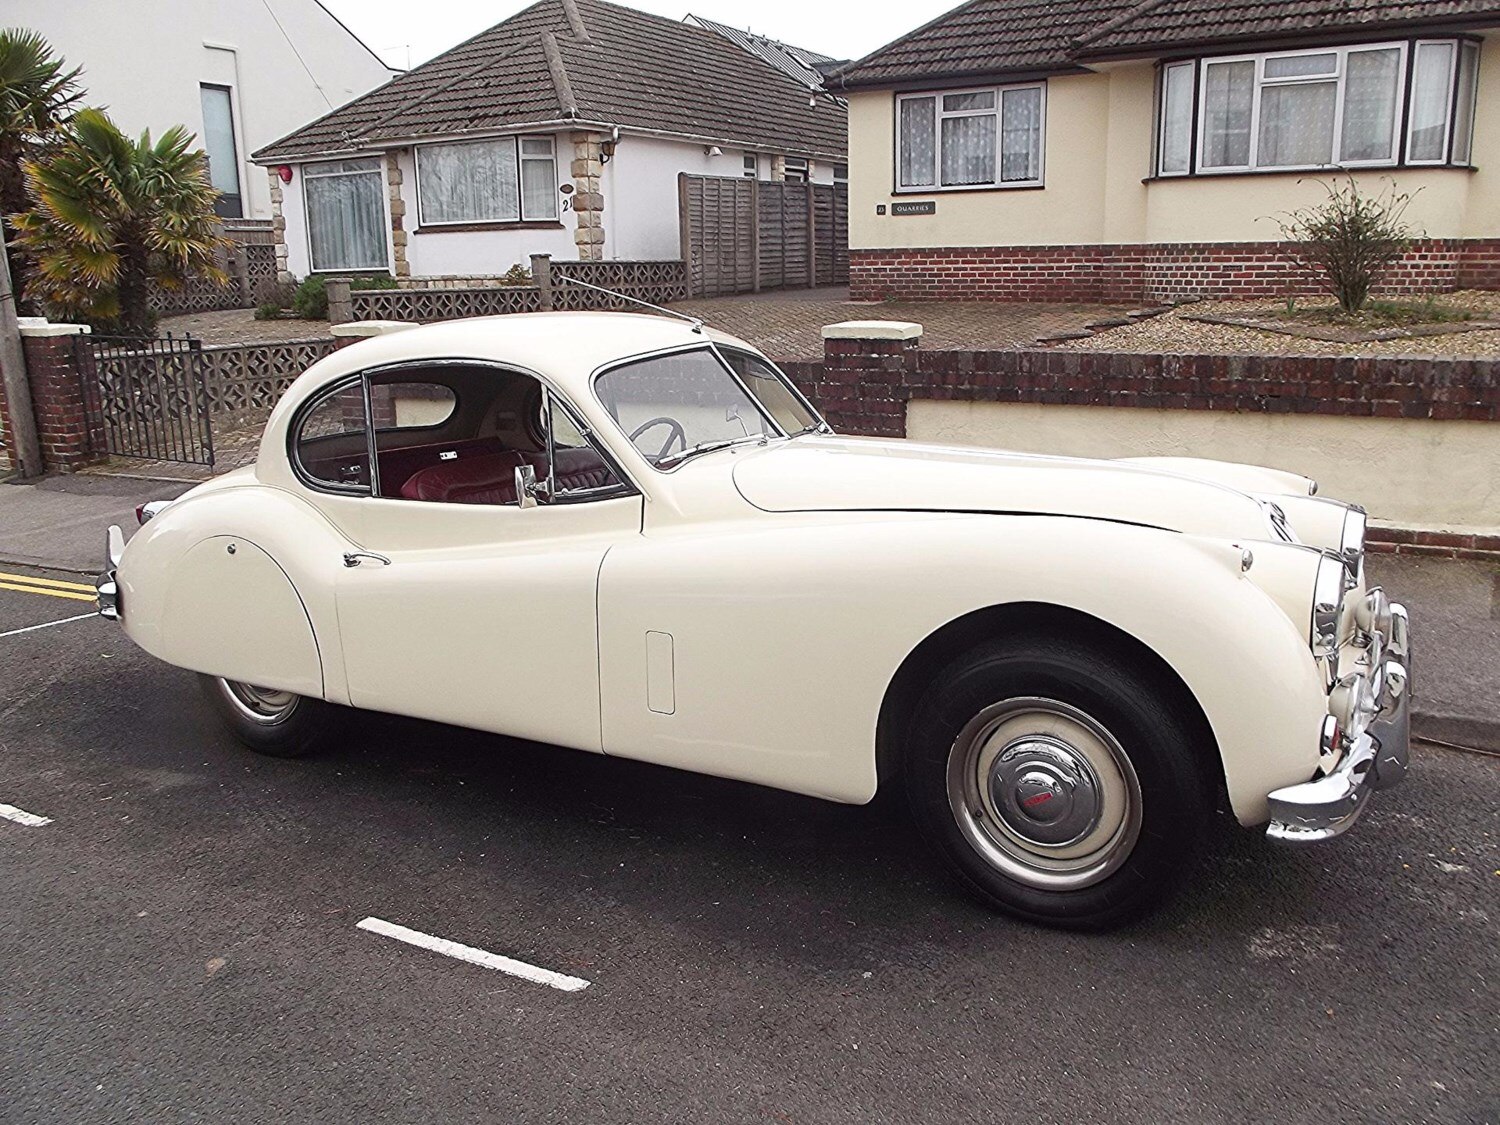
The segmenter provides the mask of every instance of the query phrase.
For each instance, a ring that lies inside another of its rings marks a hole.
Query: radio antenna
[[[694,331],[702,334],[704,323],[701,319],[658,305],[643,300],[636,297],[562,275],[553,279],[558,282],[578,286],[610,296],[690,323]]]

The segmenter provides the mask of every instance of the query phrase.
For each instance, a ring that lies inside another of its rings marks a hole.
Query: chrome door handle
[[[362,560],[367,559],[379,562],[383,565],[390,565],[391,561],[388,557],[374,553],[362,552],[348,552],[343,554],[343,563],[345,567],[350,568],[359,566]]]

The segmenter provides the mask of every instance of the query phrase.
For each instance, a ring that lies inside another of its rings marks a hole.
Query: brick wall
[[[1289,258],[1287,244],[1273,242],[1026,246],[851,251],[850,294],[856,300],[959,300],[1112,302],[1125,303],[1192,297],[1261,299],[1317,291],[1316,281]],[[1419,239],[1393,270],[1384,291],[1395,294],[1421,294],[1467,288],[1500,288],[1500,240]]]
[[[1500,361],[1452,359],[1142,354],[1034,349],[983,351],[926,351],[912,341],[826,340],[824,363],[787,364],[786,368],[838,431],[905,437],[905,407],[912,398],[1028,403],[1483,421],[1500,421]]]
[[[89,430],[82,382],[74,362],[74,335],[24,336],[23,342],[34,411],[44,467],[48,471],[71,471],[98,459],[94,437]]]

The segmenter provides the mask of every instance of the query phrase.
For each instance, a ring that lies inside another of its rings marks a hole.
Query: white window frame
[[[1417,39],[1413,44],[1411,77],[1406,93],[1408,101],[1415,91],[1416,75],[1416,58],[1423,44],[1449,46],[1452,50],[1452,60],[1448,76],[1443,129],[1443,139],[1439,157],[1435,159],[1415,159],[1409,155],[1412,145],[1411,131],[1415,123],[1409,120],[1403,135],[1406,164],[1418,167],[1449,165],[1451,156],[1458,81],[1462,61],[1464,40],[1440,39]],[[1408,117],[1411,108],[1407,105]]]
[[[894,194],[929,194],[941,192],[984,191],[1041,188],[1045,183],[1047,116],[1047,85],[1045,81],[1015,84],[920,91],[898,94],[895,103],[895,133]],[[942,123],[944,119],[990,115],[996,118],[994,163],[996,180],[985,183],[943,186],[940,182],[942,161]],[[1038,90],[1040,105],[1037,167],[1039,174],[1034,180],[1001,180],[1004,100],[1005,91]],[[932,184],[907,186],[900,182],[902,162],[901,139],[901,107],[906,100],[934,98],[934,131]],[[947,96],[992,93],[996,96],[993,109],[970,109],[945,111],[942,100]]]
[[[554,214],[548,217],[528,218],[525,213],[525,195],[522,183],[522,167],[526,160],[539,160],[544,158],[524,155],[523,144],[529,140],[544,140],[551,144],[554,196],[558,190],[559,184],[557,140],[555,134],[500,134],[483,137],[473,137],[433,144],[414,146],[414,186],[417,208],[418,232],[424,229],[459,228],[483,225],[500,227],[505,225],[562,222],[562,207],[554,202]],[[516,177],[517,219],[472,219],[429,221],[423,212],[420,163],[424,149],[453,147],[461,145],[489,143],[514,138],[516,145]]]
[[[1198,64],[1191,60],[1183,60],[1165,64],[1160,67],[1158,81],[1158,102],[1156,114],[1156,130],[1153,165],[1154,175],[1165,178],[1176,178],[1190,176],[1194,173],[1198,157],[1196,149],[1197,141],[1191,132],[1199,114],[1199,82],[1201,75]],[[1169,86],[1168,73],[1175,70],[1187,70],[1191,77],[1188,152],[1188,168],[1178,171],[1167,171],[1162,168],[1162,160],[1167,127],[1168,90]]]
[[[302,199],[304,233],[307,244],[309,274],[333,274],[364,273],[380,269],[390,274],[393,253],[389,204],[390,200],[385,181],[385,157],[383,153],[371,155],[353,155],[333,158],[329,160],[304,163],[298,168]],[[315,179],[374,175],[379,177],[385,252],[385,262],[380,265],[365,267],[320,267],[316,265],[311,229],[312,214],[307,197],[308,182]],[[370,160],[376,162],[374,168],[333,172],[309,172],[321,164],[330,164],[357,160]]]
[[[1196,136],[1194,142],[1194,171],[1204,176],[1254,172],[1280,172],[1338,168],[1391,167],[1401,163],[1403,131],[1407,115],[1408,41],[1366,43],[1209,57],[1198,59]],[[1259,163],[1260,128],[1262,95],[1264,88],[1322,83],[1335,82],[1335,99],[1332,143],[1329,162],[1297,165],[1263,165]],[[1398,50],[1398,91],[1393,115],[1390,158],[1369,160],[1341,160],[1348,54],[1391,49]],[[1204,146],[1207,135],[1207,117],[1202,100],[1209,65],[1254,62],[1255,73],[1251,104],[1249,164],[1207,167],[1204,163]],[[1265,78],[1267,60],[1315,55],[1334,55],[1336,60],[1334,74]],[[1159,167],[1160,150],[1158,146],[1157,162]]]

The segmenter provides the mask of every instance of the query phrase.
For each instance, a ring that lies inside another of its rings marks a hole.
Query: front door
[[[522,507],[414,502],[375,498],[346,502],[351,551],[368,552],[340,571],[337,605],[349,697],[353,706],[414,716],[594,751],[601,750],[596,617],[598,577],[605,555],[619,540],[639,537],[642,499],[636,495],[578,503]]]
[[[472,365],[437,364],[353,377],[310,405],[296,425],[295,462],[300,477],[319,492],[318,507],[345,539],[335,590],[343,678],[325,655],[329,696],[366,709],[407,715],[595,751],[601,751],[596,594],[602,561],[614,545],[639,536],[644,500],[590,445],[530,375]],[[517,499],[515,471],[523,465],[553,486],[539,504]]]

